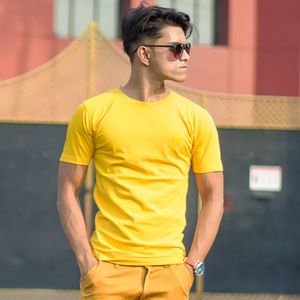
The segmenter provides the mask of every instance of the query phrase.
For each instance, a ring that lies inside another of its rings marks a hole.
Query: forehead
[[[184,32],[181,27],[177,26],[166,26],[160,30],[160,33],[161,37],[157,40],[161,41],[168,42],[177,42],[184,43],[186,42],[186,38]]]

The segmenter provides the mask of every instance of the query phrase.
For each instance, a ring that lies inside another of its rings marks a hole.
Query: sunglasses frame
[[[175,59],[181,59],[181,58],[183,54],[184,50],[188,53],[186,54],[190,54],[191,47],[191,43],[174,43],[176,44],[162,45],[145,44],[142,46],[151,47],[166,47],[171,49],[174,55]],[[178,52],[178,46],[180,47]]]

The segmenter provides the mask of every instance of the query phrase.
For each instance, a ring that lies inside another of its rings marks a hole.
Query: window
[[[120,17],[121,4],[122,0],[54,0],[54,31],[56,35],[63,37],[76,37],[83,31],[92,20],[95,20],[108,38],[114,39],[119,37]]]
[[[187,0],[183,1],[175,0],[157,0],[158,5],[165,7],[172,7],[184,12],[186,12],[190,16],[195,28],[191,38],[192,42],[197,44],[208,45],[223,45],[227,44],[228,10],[228,0]]]
[[[220,45],[227,45],[228,43],[228,0],[216,0],[215,21],[215,44]]]

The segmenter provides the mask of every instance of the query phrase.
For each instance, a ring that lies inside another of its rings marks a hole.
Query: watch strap
[[[197,259],[189,258],[191,257],[186,257],[185,259],[185,263],[186,263],[193,267],[194,269],[198,261]]]

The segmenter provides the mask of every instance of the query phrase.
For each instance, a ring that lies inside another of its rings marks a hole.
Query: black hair
[[[187,39],[191,35],[193,28],[188,14],[176,10],[172,8],[167,8],[156,6],[145,6],[143,3],[135,9],[129,9],[122,19],[122,37],[124,50],[132,62],[134,55],[134,53],[144,40],[148,38],[156,39],[161,37],[160,32],[166,25],[177,26],[181,27]]]

